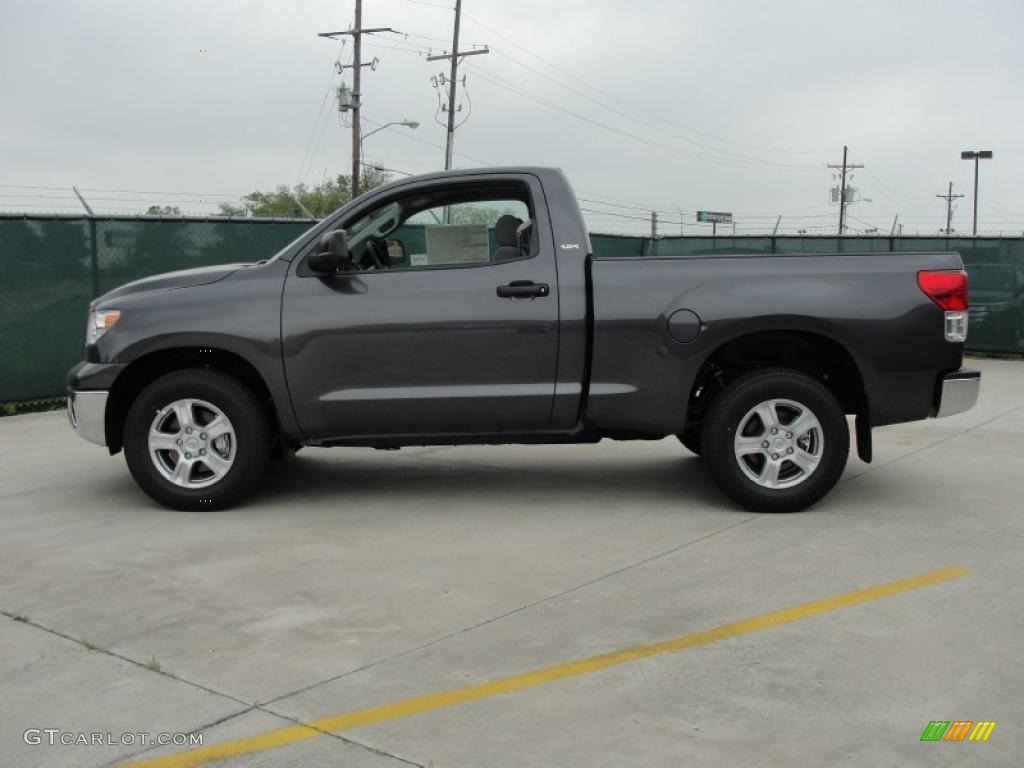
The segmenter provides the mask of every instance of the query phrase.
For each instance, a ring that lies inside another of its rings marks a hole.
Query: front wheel
[[[832,393],[819,381],[797,371],[776,368],[759,370],[743,375],[730,384],[714,402],[704,422],[702,434],[702,452],[719,487],[739,504],[758,512],[790,512],[804,509],[824,497],[838,481],[845,467],[849,450],[849,430],[843,409]]]
[[[129,470],[140,487],[155,500],[171,508],[185,510],[209,510],[223,508],[238,502],[253,488],[263,471],[270,453],[271,433],[266,411],[252,392],[230,376],[206,369],[190,369],[170,373],[156,380],[143,389],[129,407],[124,429],[124,451]]]

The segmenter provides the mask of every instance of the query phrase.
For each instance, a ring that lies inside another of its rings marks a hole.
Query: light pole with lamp
[[[365,155],[363,149],[363,145],[366,139],[376,133],[389,127],[398,125],[413,129],[417,129],[420,125],[418,121],[406,120],[401,121],[394,121],[386,123],[367,133],[363,134],[360,140],[360,157],[364,159]]]
[[[993,152],[990,150],[987,151],[961,151],[961,159],[966,160],[974,160],[974,188],[973,211],[973,236],[977,236],[978,189],[979,159],[993,159]]]

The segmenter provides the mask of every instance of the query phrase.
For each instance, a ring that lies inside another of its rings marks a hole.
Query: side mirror
[[[398,239],[390,239],[386,241],[389,257],[389,261],[392,266],[398,264],[405,264],[406,260],[406,255],[403,241]]]
[[[308,266],[312,271],[319,274],[330,275],[352,271],[354,269],[347,243],[347,234],[345,230],[340,229],[324,233],[319,240],[317,252],[308,259]]]

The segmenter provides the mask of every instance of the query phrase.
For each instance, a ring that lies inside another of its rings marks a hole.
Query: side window
[[[521,225],[531,219],[527,203],[518,199],[476,199],[470,201],[431,206],[411,212],[389,236],[388,250],[391,269],[439,267],[500,262],[529,257],[532,233]]]

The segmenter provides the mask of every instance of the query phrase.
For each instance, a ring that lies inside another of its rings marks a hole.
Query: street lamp
[[[419,127],[419,121],[404,120],[402,121],[393,121],[382,125],[370,132],[363,134],[360,140],[360,157],[364,157],[363,144],[368,137],[388,127],[398,125],[406,127],[411,129],[415,129]]]
[[[379,164],[375,164],[371,166],[374,170],[387,173],[395,173],[400,174],[406,176],[413,176],[414,174],[407,172],[391,168],[385,167]]]
[[[993,159],[993,153],[990,149],[986,151],[961,151],[961,159],[966,160],[974,160],[974,190],[973,213],[973,235],[977,236],[978,187],[979,159]]]

